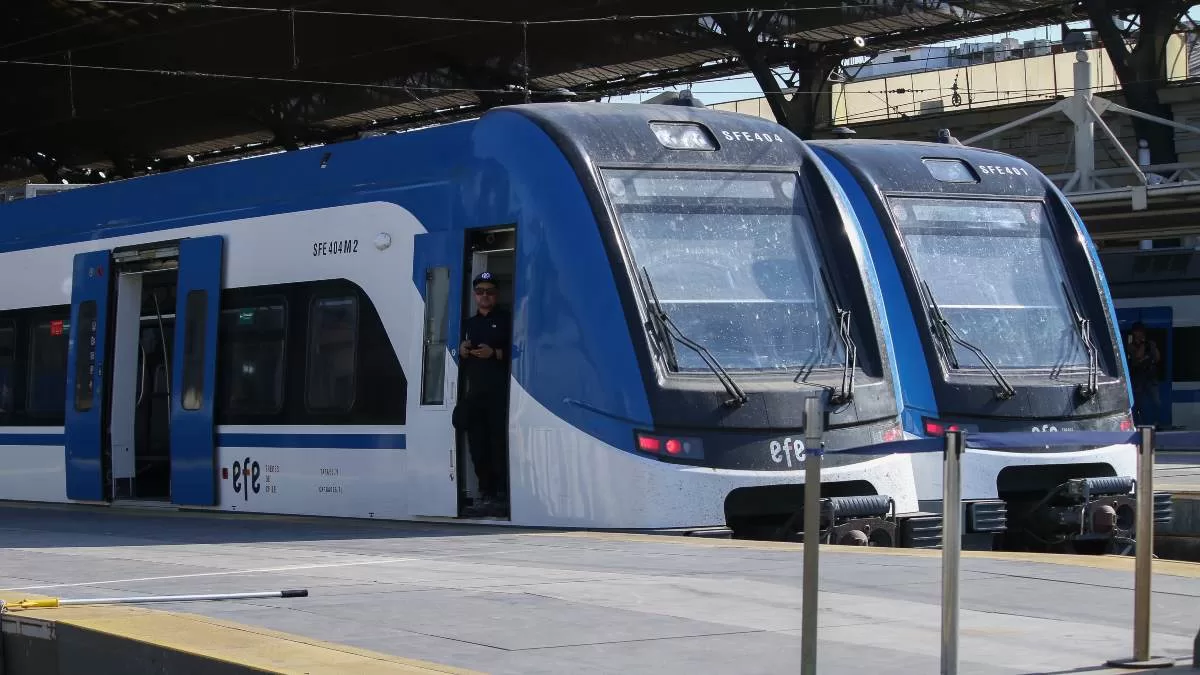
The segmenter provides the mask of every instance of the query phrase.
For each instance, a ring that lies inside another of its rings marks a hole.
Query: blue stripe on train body
[[[559,419],[612,446],[632,451],[633,426],[652,427],[650,406],[612,264],[601,238],[601,231],[578,174],[553,139],[531,119],[515,112],[500,110],[483,117],[472,135],[470,180],[464,181],[454,215],[458,229],[517,223],[516,281],[514,291],[513,376],[526,392]],[[453,315],[451,335],[458,335],[459,316]],[[601,415],[570,402],[584,401]]]
[[[921,417],[925,415],[937,418],[938,411],[930,373],[922,341],[895,258],[879,217],[861,185],[844,164],[823,148],[813,146],[813,150],[824,163],[851,204],[869,248],[875,268],[875,274],[884,305],[898,379],[898,393],[904,430],[912,434],[925,435]]]

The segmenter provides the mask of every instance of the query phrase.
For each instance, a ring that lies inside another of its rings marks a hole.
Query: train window
[[[952,329],[966,341],[978,346],[998,368],[1053,368],[1088,365],[1088,357],[1063,288],[1071,288],[1060,252],[1052,233],[1044,206],[1038,202],[1026,202],[968,199],[892,198],[889,208],[901,236],[916,280],[927,285],[938,310]],[[955,343],[949,365],[955,368],[983,368],[983,362],[971,351]]]
[[[845,360],[828,294],[823,290],[814,234],[797,177],[789,173],[741,173],[698,171],[605,171],[603,180],[615,207],[622,232],[630,247],[636,285],[647,288],[647,277],[663,310],[686,336],[707,348],[723,366],[731,370],[788,370],[803,367],[837,367]],[[669,370],[692,372],[709,369],[702,356],[687,348],[665,353]],[[816,330],[797,330],[796,326],[815,326]],[[642,294],[649,302],[649,288]]]
[[[13,412],[15,377],[15,365],[16,329],[15,322],[11,320],[0,319],[0,417],[7,416]]]
[[[74,404],[76,411],[84,412],[92,409],[95,395],[95,375],[97,360],[97,344],[98,332],[97,307],[95,301],[85,301],[80,304],[78,312],[79,341],[76,354]]]
[[[65,410],[65,400],[69,322],[62,318],[53,319],[43,318],[34,322],[30,330],[29,380],[27,389],[26,410],[31,414],[42,416],[63,414]]]
[[[426,278],[423,367],[422,374],[422,405],[443,405],[445,396],[444,392],[449,306],[449,292],[450,270],[446,267],[436,267],[427,271]]]
[[[232,414],[264,415],[277,413],[282,409],[284,397],[287,316],[282,298],[257,304],[246,304],[222,311],[220,316],[219,363],[222,370],[217,382],[219,399],[222,409]]]
[[[1200,339],[1200,327],[1178,327],[1173,329],[1173,366],[1171,379],[1175,382],[1200,382],[1200,351],[1186,345],[1196,345]],[[1159,349],[1165,361],[1166,353],[1165,347],[1160,340]]]
[[[308,372],[306,395],[308,409],[315,411],[348,411],[353,407],[356,397],[356,353],[358,322],[358,302],[355,296],[314,298],[309,319],[309,339]]]
[[[205,334],[207,329],[208,295],[206,290],[191,290],[185,300],[185,318],[184,333],[181,406],[185,410],[199,410],[202,406],[204,394],[205,346]]]

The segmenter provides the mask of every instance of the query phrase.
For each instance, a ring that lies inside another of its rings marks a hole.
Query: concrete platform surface
[[[1164,451],[1155,454],[1155,489],[1159,491],[1200,493],[1200,452],[1176,452]]]
[[[0,505],[0,593],[8,602],[28,594],[72,598],[162,594],[219,593],[308,588],[310,598],[163,604],[154,607],[441,665],[492,673],[778,673],[799,671],[801,606],[801,546],[669,536],[524,531],[444,524],[409,524],[102,508]],[[1131,654],[1132,560],[1127,558],[966,553],[962,564],[961,673],[983,674],[1106,672],[1104,661]],[[939,670],[939,552],[822,547],[820,673],[934,673]],[[1155,561],[1153,653],[1190,662],[1194,637],[1200,625],[1200,564]],[[80,612],[64,607],[43,612]]]

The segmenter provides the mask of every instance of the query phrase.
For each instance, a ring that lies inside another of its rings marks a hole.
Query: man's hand
[[[471,354],[482,359],[489,359],[493,357],[495,353],[494,349],[484,343],[472,351]]]
[[[470,340],[465,340],[460,344],[459,353],[461,357],[466,357],[473,354]]]

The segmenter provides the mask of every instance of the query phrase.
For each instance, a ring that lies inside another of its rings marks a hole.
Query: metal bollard
[[[1134,653],[1131,659],[1112,659],[1106,663],[1114,667],[1139,669],[1173,667],[1174,660],[1150,656],[1151,600],[1154,523],[1153,516],[1154,426],[1140,426],[1139,430],[1138,459],[1136,490],[1136,545],[1134,607]]]
[[[961,458],[965,448],[965,436],[963,431],[948,431],[944,450],[942,567],[941,670],[942,675],[956,675],[958,668],[959,577],[962,534],[961,473]]]
[[[803,523],[804,529],[802,611],[802,675],[816,675],[818,626],[819,554],[820,526],[820,485],[823,427],[823,403],[819,397],[809,397],[805,403],[805,470]]]

